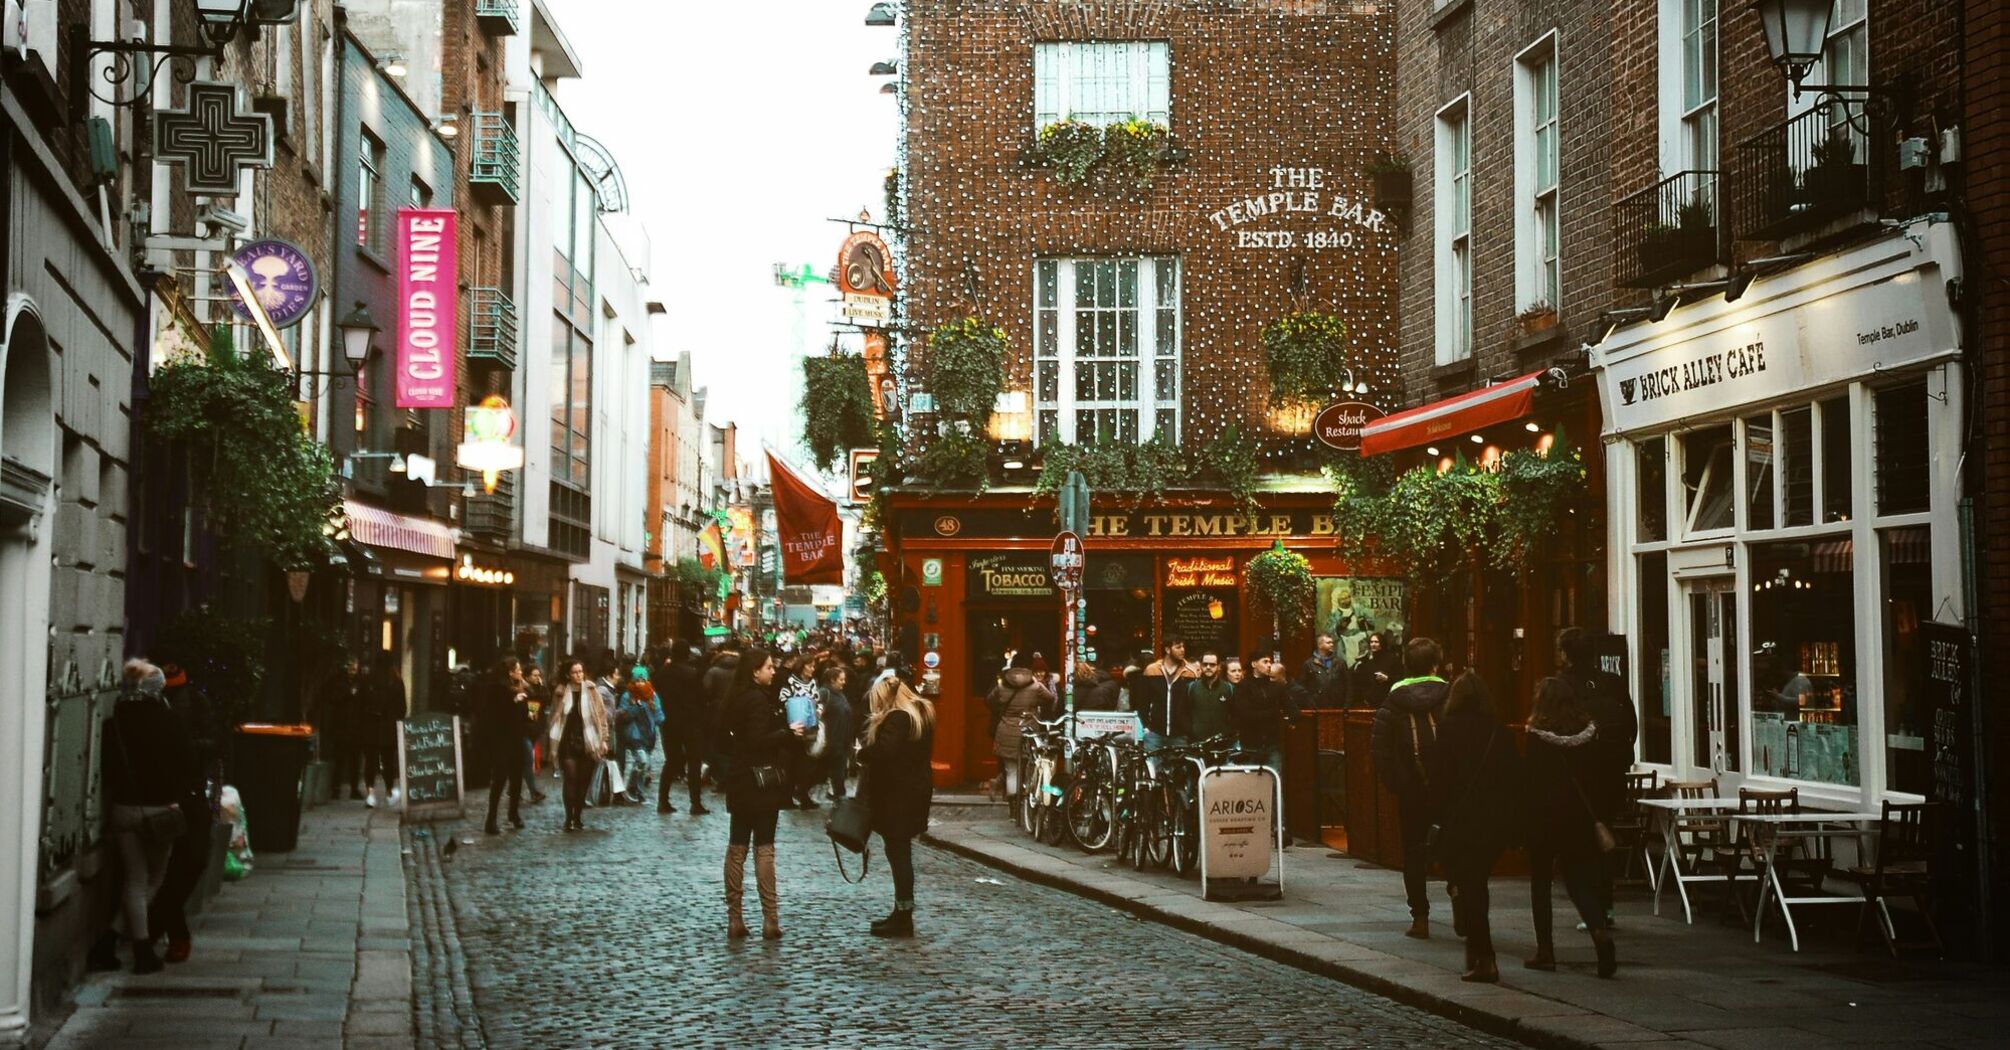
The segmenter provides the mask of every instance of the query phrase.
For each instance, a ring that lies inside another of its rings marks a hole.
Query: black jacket
[[[1611,807],[1623,802],[1623,774],[1632,766],[1638,729],[1637,711],[1623,681],[1614,675],[1590,668],[1567,668],[1560,673],[1580,691],[1586,713],[1599,727],[1595,746],[1602,760],[1603,769],[1587,787],[1601,806],[1600,815],[1609,821],[1615,813]]]
[[[1522,780],[1521,757],[1511,732],[1488,713],[1468,711],[1460,715],[1448,715],[1441,721],[1428,792],[1435,821],[1442,828],[1436,858],[1449,863],[1468,861],[1490,865],[1502,850],[1521,841],[1520,829],[1526,805],[1521,801]]]
[[[915,738],[911,717],[905,712],[897,709],[889,712],[871,741],[860,753],[865,772],[861,789],[870,813],[872,830],[889,839],[911,838],[925,832],[932,802],[932,727]]]
[[[1596,850],[1593,825],[1598,802],[1590,787],[1605,761],[1595,742],[1598,735],[1598,723],[1592,722],[1575,735],[1561,736],[1531,727],[1528,732],[1525,766],[1527,825],[1530,846],[1543,846],[1561,853],[1579,853]]]
[[[202,791],[202,776],[193,745],[181,720],[162,697],[132,695],[119,699],[105,728],[103,775],[106,800],[112,805],[155,806],[176,804]]]
[[[1350,681],[1344,659],[1336,652],[1330,665],[1322,666],[1316,654],[1307,658],[1302,665],[1298,682],[1303,691],[1300,702],[1310,708],[1345,708],[1348,704]]]
[[[1251,751],[1267,751],[1280,745],[1284,723],[1292,707],[1291,690],[1282,683],[1251,676],[1237,686],[1230,700],[1231,724],[1243,749]]]
[[[518,694],[506,676],[491,671],[479,677],[471,690],[471,712],[474,718],[477,739],[487,746],[495,748],[518,745],[524,734],[527,715],[526,706],[517,702]]]
[[[1375,714],[1371,736],[1371,749],[1378,776],[1391,791],[1405,798],[1426,798],[1428,775],[1435,758],[1438,724],[1449,693],[1449,685],[1440,678],[1408,679],[1392,690]]]
[[[663,706],[667,728],[690,739],[700,739],[707,724],[710,707],[699,667],[687,659],[664,665],[658,690]]]
[[[1350,672],[1351,686],[1350,704],[1357,707],[1380,708],[1392,686],[1404,677],[1399,655],[1387,650],[1375,657],[1365,653]],[[1376,680],[1376,673],[1384,675],[1386,680]]]
[[[1106,671],[1097,669],[1091,679],[1077,679],[1075,683],[1076,696],[1075,701],[1075,710],[1117,711],[1121,686],[1115,678]]]
[[[791,798],[786,772],[800,752],[800,746],[787,721],[784,708],[776,689],[753,687],[730,700],[724,709],[719,727],[726,740],[725,750],[731,764],[726,779],[729,813],[754,814],[781,809]],[[753,771],[757,767],[773,767],[784,771],[784,783],[767,788],[756,787]]]

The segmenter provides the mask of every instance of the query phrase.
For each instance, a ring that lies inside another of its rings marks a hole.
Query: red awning
[[[1473,432],[1521,418],[1532,411],[1535,391],[1544,372],[1538,371],[1515,379],[1387,416],[1362,428],[1360,453],[1365,457],[1424,445],[1443,439]]]

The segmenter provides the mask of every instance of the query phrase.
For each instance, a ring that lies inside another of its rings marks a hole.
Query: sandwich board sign
[[[441,713],[415,716],[398,722],[399,785],[401,792],[401,809],[407,819],[428,819],[440,816],[460,816],[463,812],[463,770],[459,716]]]
[[[1275,899],[1281,896],[1284,857],[1281,848],[1281,782],[1275,771],[1265,766],[1226,766],[1206,769],[1200,779],[1201,837],[1201,872],[1205,899],[1244,898]],[[1274,858],[1278,875],[1276,884],[1246,887],[1241,880],[1265,878],[1270,872]],[[1216,887],[1213,880],[1224,880],[1224,886]]]

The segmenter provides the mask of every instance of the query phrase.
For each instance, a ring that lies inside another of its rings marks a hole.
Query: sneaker
[[[389,792],[388,804],[395,807],[399,803],[401,796],[401,790],[397,787],[392,787]]]
[[[373,789],[365,795],[364,804],[369,808],[375,808],[378,804],[375,790]]]

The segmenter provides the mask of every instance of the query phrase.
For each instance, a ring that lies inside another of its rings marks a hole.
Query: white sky
[[[895,29],[863,26],[870,0],[769,0],[759,5],[685,0],[547,0],[550,11],[581,59],[583,78],[560,83],[557,97],[576,127],[611,150],[625,175],[635,213],[649,232],[655,294],[669,307],[669,324],[658,327],[658,357],[692,350],[696,384],[710,387],[708,418],[717,424],[730,420],[781,449],[799,448],[800,340],[817,349],[829,345],[830,286],[810,285],[800,326],[793,292],[774,286],[771,266],[779,262],[828,274],[846,230],[827,218],[856,216],[862,207],[883,219],[883,177],[895,158],[897,126],[895,98],[878,90],[888,78],[868,76],[872,62],[895,57]],[[757,461],[759,443],[742,436],[743,455]]]

